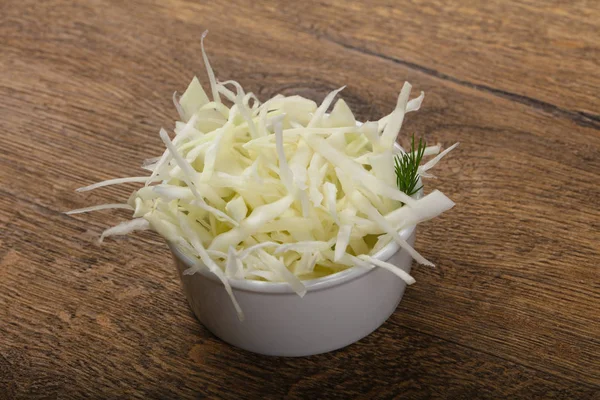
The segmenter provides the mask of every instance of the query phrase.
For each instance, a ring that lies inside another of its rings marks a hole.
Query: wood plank
[[[581,0],[568,2],[560,1],[462,1],[458,3],[435,0],[402,2],[398,4],[384,0],[352,3],[338,0],[328,0],[309,8],[302,2],[287,2],[278,7],[254,5],[252,11],[273,20],[286,21],[289,25],[349,48],[388,59],[405,66],[462,85],[491,93],[572,118],[579,123],[600,126],[599,101],[595,89],[600,86],[600,50],[597,35],[600,18],[600,3]],[[245,8],[245,2],[237,1],[237,7]]]
[[[593,398],[600,388],[600,329],[597,310],[600,282],[593,260],[600,260],[600,136],[595,128],[567,115],[481,90],[320,37],[296,30],[293,19],[275,19],[256,5],[222,8],[213,4],[193,4],[177,0],[138,8],[135,3],[103,2],[77,4],[67,1],[42,3],[26,14],[27,0],[7,6],[0,32],[0,137],[0,218],[1,225],[0,315],[0,385],[27,399],[44,391],[79,397],[90,391],[134,397],[191,397],[202,392],[213,396],[239,398],[242,388],[255,395],[268,394],[304,398],[322,393],[330,397],[404,394],[409,398],[453,397],[522,397]],[[429,184],[453,197],[458,206],[439,220],[422,225],[416,248],[437,264],[436,270],[415,267],[416,285],[410,288],[396,313],[382,329],[358,344],[331,354],[303,359],[271,359],[240,352],[214,339],[190,316],[163,242],[151,233],[113,241],[100,248],[93,242],[101,230],[127,217],[125,212],[64,216],[62,210],[126,199],[133,186],[113,187],[83,195],[73,194],[73,188],[109,177],[140,174],[139,162],[162,151],[157,128],[172,125],[171,91],[182,90],[199,66],[199,41],[176,38],[198,37],[206,27],[211,30],[207,46],[219,77],[235,79],[264,99],[277,93],[299,93],[320,101],[328,91],[348,83],[343,95],[362,119],[376,119],[389,112],[404,78],[426,93],[426,106],[407,121],[404,131],[423,135],[430,143],[460,141],[462,146],[437,168],[439,179]],[[44,14],[54,23],[42,34],[39,26]],[[571,98],[583,110],[587,99]],[[224,391],[223,382],[233,382],[231,392]]]
[[[399,312],[377,332],[347,349],[324,355],[294,359],[259,356],[227,346],[215,338],[195,320],[180,293],[178,278],[162,245],[153,250],[144,239],[156,240],[148,234],[100,248],[94,245],[74,246],[72,238],[80,235],[80,225],[67,216],[55,212],[47,219],[49,223],[33,234],[40,213],[34,206],[19,213],[19,225],[27,229],[28,241],[24,236],[11,238],[11,250],[2,260],[3,281],[7,287],[0,294],[9,324],[0,327],[3,339],[0,355],[0,385],[23,398],[53,397],[77,398],[91,394],[103,397],[126,396],[130,398],[192,398],[199,394],[223,398],[286,396],[290,398],[324,397],[331,398],[386,398],[400,395],[404,398],[417,399],[458,397],[497,398],[499,394],[517,398],[545,397],[568,398],[593,398],[596,388],[554,376],[402,326],[408,313]],[[37,245],[51,235],[55,251]],[[147,252],[138,252],[140,246],[149,247]],[[61,287],[61,296],[56,296],[56,287]],[[60,232],[54,232],[53,226],[61,226]],[[57,275],[56,269],[70,272]]]

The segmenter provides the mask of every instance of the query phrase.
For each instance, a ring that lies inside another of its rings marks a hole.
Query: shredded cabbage
[[[77,209],[66,212],[67,215],[69,215],[94,211],[108,209],[122,209],[135,210],[132,206],[128,204],[123,204],[117,203],[115,204],[104,204]]]
[[[162,156],[146,159],[141,167],[152,173],[148,176],[112,179],[78,189],[84,191],[121,183],[145,183],[144,187],[134,192],[126,204],[108,204],[73,210],[70,214],[113,208],[133,209],[134,219],[105,230],[101,237],[126,234],[136,230],[153,229],[196,260],[196,264],[184,273],[192,274],[202,270],[209,270],[223,283],[239,315],[244,316],[229,283],[229,279],[249,279],[288,283],[301,297],[307,292],[303,281],[332,274],[354,266],[365,268],[378,267],[388,269],[409,284],[415,283],[411,276],[392,264],[373,258],[374,254],[393,240],[421,264],[432,265],[400,236],[399,230],[435,217],[454,206],[453,202],[437,190],[421,198],[407,196],[395,186],[394,155],[405,151],[395,144],[406,114],[421,108],[424,94],[410,100],[411,84],[405,83],[392,113],[376,122],[358,123],[344,99],[338,99],[329,115],[327,111],[343,88],[330,92],[320,105],[304,97],[276,95],[262,104],[252,92],[246,93],[238,82],[232,81],[218,82],[204,50],[204,33],[202,37],[202,55],[208,74],[213,99],[208,96],[195,76],[181,97],[174,93],[173,100],[179,115],[172,140],[166,130],[160,129],[160,137],[166,148]],[[425,156],[436,156],[418,169],[422,178],[432,177],[428,171],[458,143],[441,152],[440,145],[426,147]]]

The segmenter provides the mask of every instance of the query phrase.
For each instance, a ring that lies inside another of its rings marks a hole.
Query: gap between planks
[[[582,111],[574,111],[562,108],[553,104],[537,99],[484,85],[478,84],[468,81],[459,79],[455,77],[421,65],[376,52],[369,49],[351,45],[339,40],[334,39],[326,35],[316,35],[310,32],[305,32],[317,38],[319,38],[340,46],[346,49],[388,61],[442,80],[448,81],[464,87],[487,93],[492,95],[528,106],[569,120],[580,126],[600,130],[600,115],[589,113]]]

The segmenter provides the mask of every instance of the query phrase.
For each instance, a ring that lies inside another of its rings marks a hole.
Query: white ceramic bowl
[[[355,342],[368,335],[382,325],[395,310],[403,295],[406,286],[403,280],[385,269],[376,267],[371,269],[356,267],[325,277],[304,282],[307,289],[306,295],[302,299],[285,283],[276,283],[246,280],[230,280],[233,291],[245,315],[245,321],[239,321],[237,314],[221,282],[207,270],[191,275],[182,275],[195,262],[173,245],[169,244],[176,263],[186,297],[194,313],[204,326],[222,340],[240,348],[257,353],[276,356],[307,356],[339,349]],[[376,258],[390,262],[410,273],[412,259],[409,254],[396,243],[392,242],[375,255]],[[400,235],[413,246],[415,238],[415,226],[401,230]]]

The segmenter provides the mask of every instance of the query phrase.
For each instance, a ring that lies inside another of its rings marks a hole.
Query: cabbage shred
[[[376,122],[358,124],[348,105],[341,99],[333,102],[343,87],[329,93],[321,105],[303,97],[278,95],[262,103],[251,93],[246,93],[236,81],[219,82],[212,71],[202,43],[202,53],[211,86],[212,102],[195,76],[182,97],[172,96],[180,117],[172,137],[162,128],[159,134],[166,148],[163,154],[145,161],[143,167],[150,176],[113,179],[79,189],[83,191],[113,184],[141,182],[147,185],[132,194],[125,205],[114,204],[89,207],[74,212],[81,212],[112,208],[133,208],[133,220],[106,230],[101,237],[131,233],[135,230],[152,229],[177,246],[197,263],[185,273],[190,274],[206,269],[223,282],[239,315],[244,316],[229,285],[230,278],[286,282],[302,297],[307,291],[302,281],[329,275],[354,266],[387,268],[410,285],[414,279],[396,266],[373,258],[374,253],[390,241],[395,241],[420,263],[433,265],[398,235],[399,230],[434,217],[451,208],[455,204],[437,189],[420,199],[401,192],[395,184],[393,154],[405,151],[394,147],[406,113],[420,109],[424,94],[409,101],[411,84],[405,83],[392,113]],[[418,169],[421,178],[432,176],[427,172],[455,145],[440,154],[440,146],[427,147],[425,155],[439,155]]]

